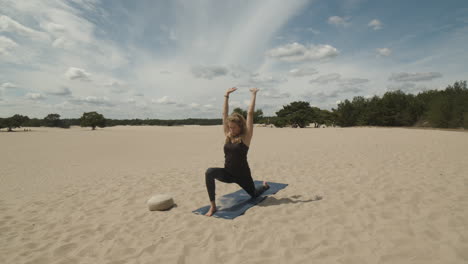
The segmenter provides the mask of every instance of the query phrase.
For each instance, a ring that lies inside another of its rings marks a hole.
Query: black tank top
[[[247,155],[249,147],[242,142],[237,144],[229,142],[224,145],[225,161],[225,168],[233,174],[245,172],[247,169],[250,170],[247,160]]]

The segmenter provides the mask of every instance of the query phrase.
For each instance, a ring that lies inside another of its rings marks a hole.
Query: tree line
[[[321,124],[344,127],[357,126],[409,126],[443,128],[468,128],[468,90],[466,81],[458,81],[442,90],[430,90],[419,93],[417,95],[407,94],[399,90],[386,92],[382,97],[374,96],[371,98],[365,98],[361,96],[357,96],[350,100],[346,100],[338,104],[336,109],[332,107],[332,111],[324,110],[315,107],[311,107],[308,102],[299,101],[290,103],[277,112],[275,117],[271,117],[273,124],[278,127],[291,126],[304,127],[311,123],[315,124],[316,127]]]
[[[23,127],[48,127],[69,128],[72,126],[91,127],[93,130],[97,127],[108,127],[122,125],[139,126],[146,125],[169,126],[192,125],[216,125],[221,124],[222,119],[201,119],[191,118],[179,120],[144,119],[113,119],[105,118],[103,115],[96,112],[84,112],[81,118],[76,118],[60,119],[60,115],[55,113],[49,114],[45,117],[41,119],[39,118],[30,118],[27,116],[16,114],[7,118],[0,118],[0,129],[5,128],[9,131],[11,131],[16,128]]]
[[[338,105],[337,109],[333,109],[337,125],[342,126],[420,126],[442,128],[468,128],[468,91],[466,81],[460,81],[448,86],[445,90],[430,90],[422,92],[416,95],[410,94],[406,94],[399,90],[385,93],[382,97],[375,96],[367,99],[360,96],[354,97],[352,101],[346,100]]]
[[[400,90],[386,92],[382,97],[376,96],[368,99],[358,95],[351,100],[346,99],[330,111],[310,106],[309,102],[301,101],[292,102],[276,112],[276,116],[264,116],[261,108],[254,112],[254,123],[261,124],[272,124],[278,127],[290,126],[303,128],[312,123],[316,127],[321,125],[346,127],[353,126],[419,126],[441,128],[468,128],[468,90],[466,81],[458,81],[443,90],[427,90],[416,95],[404,93]],[[149,119],[109,119],[96,112],[85,112],[80,118],[72,119],[60,119],[60,115],[55,113],[49,114],[42,119],[28,117],[17,114],[7,118],[0,118],[0,129],[5,128],[10,131],[15,128],[24,127],[37,127],[41,126],[67,128],[74,126],[90,127],[94,130],[97,127],[124,125],[151,125],[168,126],[191,125],[222,125],[222,119],[201,119],[193,118],[173,120]],[[236,107],[233,111],[242,114],[246,119],[247,111]]]

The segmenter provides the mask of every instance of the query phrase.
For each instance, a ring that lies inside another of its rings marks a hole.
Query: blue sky
[[[50,113],[58,113],[64,118],[76,118],[88,111],[97,111],[110,118],[220,118],[225,90],[234,86],[239,88],[230,98],[231,111],[234,107],[247,108],[250,101],[249,87],[259,87],[256,108],[262,108],[265,115],[273,115],[285,105],[293,101],[308,101],[311,105],[326,109],[336,108],[337,102],[359,96],[383,95],[387,91],[400,89],[415,94],[426,89],[442,89],[458,80],[467,80],[468,2],[463,0],[434,1],[294,0],[222,1],[218,0],[182,1],[129,1],[105,0],[34,1],[0,0],[0,117],[7,117],[16,113],[41,118]]]

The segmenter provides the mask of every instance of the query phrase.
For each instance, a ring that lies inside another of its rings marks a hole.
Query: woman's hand
[[[257,88],[250,88],[249,90],[254,94],[255,94],[260,90]]]
[[[235,87],[231,87],[233,88],[229,88],[226,92],[226,95],[228,95],[233,92],[237,90],[237,88]]]

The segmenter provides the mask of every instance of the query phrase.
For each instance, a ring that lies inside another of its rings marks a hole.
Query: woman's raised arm
[[[228,122],[227,121],[229,110],[228,102],[229,98],[229,94],[237,90],[237,88],[233,87],[234,88],[229,88],[224,96],[225,97],[223,111],[223,126],[225,135],[227,135],[229,132]]]
[[[247,113],[246,128],[249,139],[253,136],[253,122],[255,109],[256,93],[260,90],[257,88],[251,88],[250,90],[252,94],[251,104],[250,105]]]

